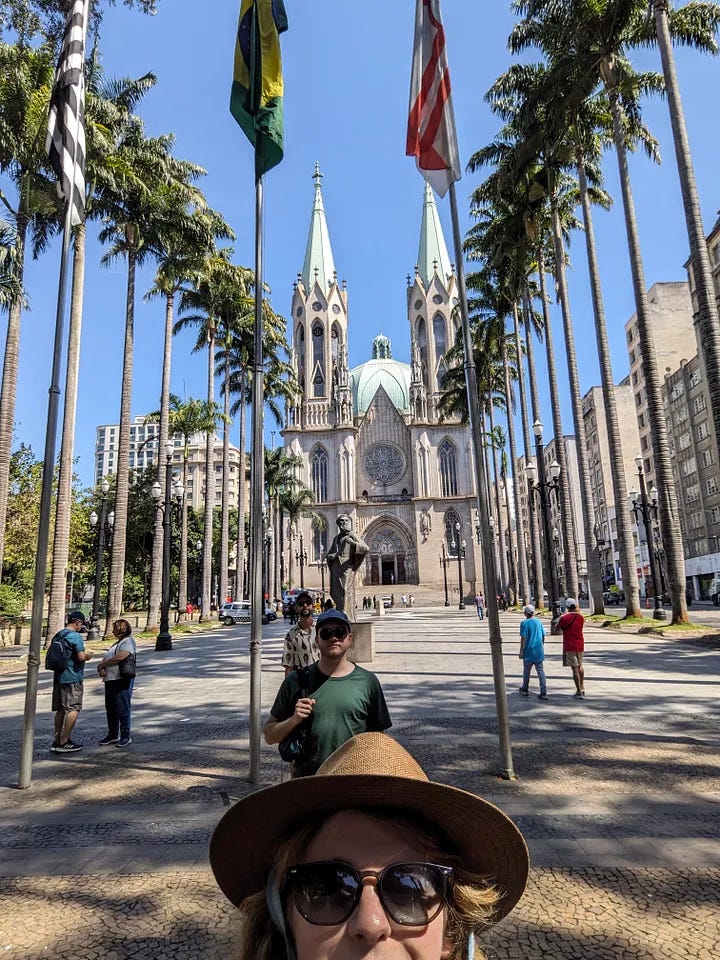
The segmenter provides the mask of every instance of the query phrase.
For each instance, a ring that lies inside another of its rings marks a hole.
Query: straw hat
[[[382,733],[363,733],[347,741],[325,761],[314,776],[290,780],[255,793],[239,801],[222,817],[211,838],[210,862],[218,884],[228,899],[236,905],[264,888],[278,847],[313,817],[323,813],[331,815],[343,809],[396,808],[404,816],[418,815],[449,841],[467,869],[487,876],[501,891],[495,918],[499,920],[510,912],[524,892],[529,868],[529,853],[519,828],[496,806],[468,792],[431,781],[411,755],[393,739]]]

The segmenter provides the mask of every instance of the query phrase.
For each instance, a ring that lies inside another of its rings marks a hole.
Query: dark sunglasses
[[[349,632],[348,628],[344,626],[339,626],[335,627],[322,627],[318,632],[318,637],[324,641],[328,641],[332,638],[336,638],[340,640],[344,640],[348,636]]]
[[[447,901],[447,894],[453,875],[452,867],[423,862],[398,863],[389,865],[379,872],[356,870],[351,864],[333,860],[313,862],[296,866],[287,871],[286,892],[291,893],[297,910],[306,921],[315,925],[327,926],[340,924],[348,920],[359,903],[364,884],[374,885],[383,908],[392,921],[402,926],[426,926],[437,916]]]

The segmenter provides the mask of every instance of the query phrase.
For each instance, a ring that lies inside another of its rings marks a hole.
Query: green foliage
[[[22,586],[15,584],[4,583],[0,585],[0,622],[15,621],[21,618],[25,607],[29,598],[29,593]]]
[[[67,9],[65,0],[4,0],[0,10],[0,40],[4,37],[16,37],[22,45],[38,40],[48,42],[55,46],[59,45],[63,32]],[[91,29],[98,29],[105,7],[116,5],[116,0],[91,0]],[[157,0],[122,0],[124,6],[136,9],[147,14],[155,14],[157,9]]]

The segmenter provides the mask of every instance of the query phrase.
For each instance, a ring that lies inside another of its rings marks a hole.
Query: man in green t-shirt
[[[392,725],[381,686],[376,676],[348,660],[347,655],[352,645],[351,625],[345,612],[333,608],[318,616],[316,623],[316,640],[320,655],[319,662],[307,667],[307,683],[303,684],[300,672],[295,670],[286,677],[277,695],[264,729],[265,741],[270,744],[280,743],[300,724],[307,720],[311,725],[302,758],[293,764],[293,777],[312,775],[330,754],[356,734],[364,732],[383,732]],[[299,698],[302,685],[306,686],[308,696]]]

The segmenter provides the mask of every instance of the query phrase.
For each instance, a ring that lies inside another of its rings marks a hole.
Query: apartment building
[[[693,314],[689,288],[686,282],[655,283],[648,292],[651,324],[660,378],[677,371],[682,360],[687,360],[696,354]],[[651,431],[636,314],[635,313],[625,325],[630,371],[628,380],[633,390],[640,445],[648,487],[656,483]]]
[[[147,421],[147,416],[138,416],[132,422],[130,428],[130,442],[129,465],[131,472],[144,470],[157,464],[159,424]],[[206,436],[202,432],[191,437],[188,446],[188,471],[185,495],[189,506],[194,509],[201,509],[204,505],[206,482]],[[95,484],[99,484],[104,477],[114,475],[117,469],[117,449],[119,437],[119,424],[100,425],[96,429]],[[216,437],[214,441],[211,474],[211,487],[214,505],[221,506],[223,445],[221,439]],[[240,478],[240,455],[237,447],[230,445],[229,485],[229,500],[231,508],[237,507]],[[181,476],[184,450],[182,437],[177,435],[173,437],[174,449],[172,460],[174,475]],[[246,498],[249,496],[246,478]]]

